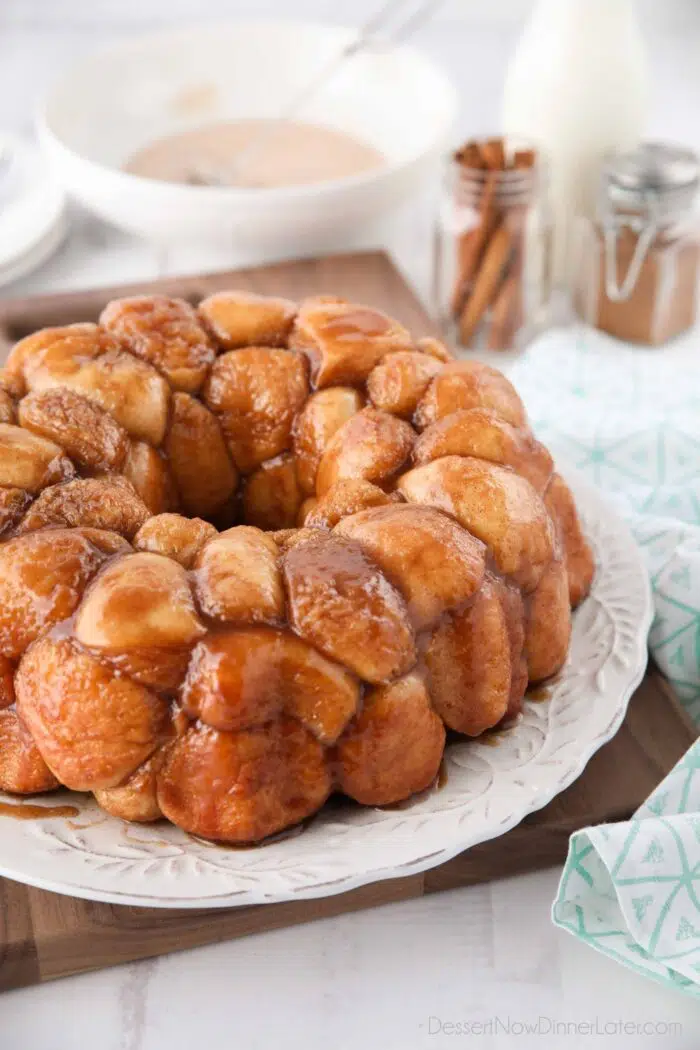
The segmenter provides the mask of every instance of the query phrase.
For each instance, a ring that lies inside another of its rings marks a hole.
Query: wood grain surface
[[[428,872],[373,884],[346,893],[321,899],[223,910],[184,911],[140,908],[81,901],[0,879],[0,991],[33,984],[59,977],[296,924],[537,869],[563,861],[570,833],[589,824],[623,819],[631,815],[695,739],[696,733],[664,679],[652,670],[635,695],[624,724],[617,736],[594,756],[581,777],[546,808],[529,817],[507,835],[481,845]],[[420,336],[435,330],[415,296],[384,255],[373,253],[282,264],[235,273],[155,282],[150,285],[0,302],[0,330],[6,344],[43,325],[95,319],[105,302],[116,295],[159,290],[195,301],[214,290],[233,286],[296,298],[315,293],[336,293],[387,310]]]
[[[151,282],[55,295],[0,300],[0,322],[5,354],[12,342],[41,327],[96,319],[103,306],[111,299],[118,296],[158,292],[184,298],[193,303],[216,291],[231,287],[295,299],[314,294],[338,294],[361,303],[384,309],[399,319],[417,336],[436,334],[436,327],[405,280],[383,252],[357,253],[273,264],[265,267],[199,276],[165,279]]]

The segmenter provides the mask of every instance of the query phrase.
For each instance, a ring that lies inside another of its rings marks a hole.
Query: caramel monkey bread
[[[254,842],[311,816],[334,791],[373,807],[394,803],[430,786],[439,770],[447,729],[473,738],[518,713],[528,683],[555,675],[567,657],[572,609],[589,591],[594,567],[570,491],[531,432],[518,394],[500,372],[474,361],[458,361],[435,339],[414,340],[404,326],[379,311],[328,296],[292,303],[231,290],[192,305],[157,295],[118,300],[108,304],[97,323],[44,329],[20,341],[9,354],[0,389],[0,790],[21,795],[66,788],[92,793],[107,812],[131,821],[169,820],[197,836],[228,842]]]

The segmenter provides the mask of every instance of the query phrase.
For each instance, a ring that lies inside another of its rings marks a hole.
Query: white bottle
[[[555,285],[563,287],[569,285],[576,215],[593,217],[601,162],[612,149],[635,147],[643,133],[647,112],[647,68],[644,47],[632,0],[538,0],[509,66],[504,93],[502,118],[504,134],[528,138],[541,147],[549,163],[554,228],[553,241],[553,277]]]

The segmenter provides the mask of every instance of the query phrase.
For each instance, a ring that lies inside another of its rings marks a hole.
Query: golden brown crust
[[[285,350],[262,347],[249,347],[223,354],[215,362],[204,390],[204,401],[219,419],[232,457],[240,472],[248,473],[265,461],[291,448],[294,418],[304,404],[309,392],[305,363],[301,355]]]
[[[421,465],[443,457],[455,455],[473,457],[510,467],[528,480],[540,494],[546,489],[553,472],[553,461],[547,450],[526,430],[512,426],[491,410],[475,408],[455,411],[432,424],[416,439],[413,455],[415,464]]]
[[[554,528],[541,499],[527,480],[514,472],[480,459],[448,455],[403,475],[399,482],[399,489],[409,502],[435,507],[451,515],[465,528],[489,547],[499,571],[528,590],[535,586],[553,557],[555,545]]]
[[[31,494],[36,494],[49,485],[72,478],[75,474],[75,468],[59,446],[18,426],[10,424],[0,424],[0,485],[6,488],[20,488]]]
[[[572,608],[576,608],[587,595],[590,589],[595,570],[595,565],[591,549],[583,534],[572,493],[559,474],[554,474],[544,496],[546,507],[554,522],[563,550],[568,577],[570,602]]]
[[[435,358],[443,363],[447,363],[453,360],[454,356],[444,343],[433,337],[424,337],[416,341],[415,348],[420,352]]]
[[[296,303],[283,298],[263,296],[248,292],[217,292],[199,303],[199,315],[218,345],[227,350],[236,349],[253,345],[273,347],[285,347],[297,310]]]
[[[369,682],[380,683],[403,674],[412,667],[416,660],[415,642],[407,607],[402,596],[358,545],[342,537],[319,533],[306,542],[295,545],[284,555],[283,566],[290,622],[301,637],[331,658],[344,665]]]
[[[332,782],[322,745],[296,721],[282,717],[265,727],[236,733],[222,732],[204,725],[194,725],[168,749],[163,769],[158,774],[158,800],[164,815],[192,834],[225,842],[253,842],[299,822],[318,810],[330,794]]]
[[[242,501],[244,517],[250,524],[264,530],[278,530],[292,527],[296,524],[303,498],[299,484],[295,457],[290,454],[283,454],[264,463],[246,479],[243,488]]]
[[[25,393],[57,388],[69,389],[85,396],[109,413],[131,436],[157,446],[162,442],[167,422],[170,389],[165,379],[151,366],[119,348],[118,344],[107,332],[95,325],[78,324],[59,328],[45,329],[26,338],[15,346],[8,357],[6,374],[18,397]]]
[[[520,398],[504,375],[476,361],[453,361],[445,346],[432,338],[413,341],[404,327],[379,311],[322,295],[301,303],[232,291],[209,297],[198,308],[159,295],[118,301],[105,308],[101,322],[42,330],[12,349],[0,388],[0,789],[25,792],[65,786],[92,792],[106,811],[131,821],[169,819],[196,835],[237,843],[257,840],[307,818],[338,788],[366,805],[392,804],[431,786],[441,762],[446,728],[474,736],[518,714],[528,682],[557,673],[569,651],[570,605],[585,597],[594,569],[571,494],[529,429]]]
[[[0,545],[0,650],[10,661],[19,659],[35,639],[48,628],[70,617],[80,602],[88,582],[105,560],[105,554],[78,530],[53,529],[28,534]]]
[[[157,800],[157,772],[165,757],[164,748],[160,748],[141,765],[121,784],[115,787],[94,790],[94,796],[101,808],[112,815],[131,822],[146,823],[160,819],[163,815]]]
[[[367,380],[367,389],[371,402],[376,408],[404,419],[410,420],[432,380],[442,369],[442,363],[430,355],[418,352],[405,351],[389,354],[373,369]]]
[[[46,763],[62,784],[75,790],[87,791],[120,785],[156,748],[167,730],[168,706],[153,693],[125,676],[118,676],[95,657],[79,649],[70,639],[50,636],[41,639],[26,652],[20,663],[16,678],[18,712],[30,731]]]
[[[421,676],[411,674],[391,684],[371,689],[364,698],[362,709],[339,741],[335,754],[339,789],[359,802],[368,805],[390,805],[428,788],[438,775],[445,742],[445,727],[431,706],[429,693]]]
[[[504,580],[494,579],[494,583],[506,617],[506,625],[510,643],[511,667],[511,685],[508,705],[504,717],[504,723],[513,722],[521,712],[523,702],[528,685],[528,668],[525,650],[526,608],[521,591],[516,585]]]
[[[296,419],[294,427],[294,454],[296,459],[299,484],[303,492],[308,495],[314,494],[316,490],[316,477],[319,463],[326,448],[336,432],[354,415],[363,407],[363,400],[359,391],[349,387],[331,387],[314,392],[308,399]]]
[[[431,383],[416,409],[414,421],[420,430],[449,414],[462,409],[483,408],[491,410],[500,418],[514,426],[526,426],[526,417],[523,405],[511,383],[497,370],[474,360],[449,362]]]
[[[33,737],[24,725],[15,708],[0,710],[0,791],[22,795],[40,793],[54,790],[60,786],[58,781],[46,764],[40,754]]]
[[[88,398],[69,389],[53,388],[30,394],[21,401],[19,407],[19,422],[21,426],[44,438],[53,441],[69,456],[78,467],[96,472],[118,471],[125,459],[128,447],[128,435],[122,426],[107,412]]]
[[[217,729],[235,731],[263,725],[284,712],[295,717],[325,744],[334,743],[357,709],[360,698],[359,681],[343,667],[329,660],[305,642],[284,630],[264,626],[224,630],[207,637],[196,647],[182,694],[183,707],[188,714]]]
[[[175,692],[184,679],[193,645],[205,634],[206,629],[196,610],[187,572],[176,562],[157,553],[135,552],[114,560],[101,571],[88,587],[75,620],[74,635],[82,645],[140,683],[163,692]]]
[[[415,436],[409,424],[391,415],[372,408],[366,408],[351,417],[334,435],[328,444],[319,464],[316,480],[316,494],[322,497],[334,484],[347,479],[362,479],[378,485],[387,484],[405,467],[411,453]]]
[[[14,402],[9,393],[0,387],[0,422],[5,423],[16,423],[16,412]]]
[[[319,389],[341,385],[357,385],[364,382],[371,371],[387,353],[412,349],[411,337],[404,327],[380,311],[366,307],[335,301],[320,301],[316,299],[302,303],[290,336],[290,346],[305,352],[309,358],[314,385]]]
[[[161,554],[178,562],[186,569],[192,568],[199,553],[206,543],[217,535],[214,526],[199,518],[186,518],[178,514],[165,513],[151,517],[143,524],[135,536],[133,542],[136,549]]]
[[[511,688],[511,646],[506,614],[495,583],[487,579],[471,604],[462,611],[446,616],[434,633],[426,653],[426,663],[429,673],[428,684],[435,709],[447,727],[469,736],[477,736],[499,723],[508,710]]]
[[[365,480],[352,478],[335,482],[307,511],[304,518],[304,525],[313,528],[324,528],[331,529],[343,519],[364,510],[397,502],[396,494],[388,494],[380,488]]]
[[[288,550],[295,546],[308,540],[314,540],[318,534],[316,527],[300,527],[273,531],[267,535],[273,540],[278,548],[280,554],[284,554]]]
[[[0,655],[0,710],[3,710],[15,703],[14,680],[14,676],[15,668],[12,662],[4,655]]]
[[[245,526],[231,529],[218,535],[206,544],[195,561],[194,588],[199,606],[204,614],[213,619],[230,624],[278,623],[284,620],[284,596],[278,563],[279,551],[273,539],[257,528]]]
[[[24,513],[31,502],[31,495],[22,488],[4,488],[0,489],[0,537],[5,538],[9,533],[13,532],[22,519]]]
[[[414,628],[418,631],[432,627],[444,613],[467,602],[482,585],[485,569],[486,547],[453,521],[433,508],[393,504],[364,511],[343,519],[335,528],[335,533],[353,540],[367,553],[405,598]]]
[[[100,315],[100,325],[112,335],[121,347],[158,369],[167,379],[173,389],[193,393],[199,390],[215,357],[215,351],[193,308],[185,300],[155,295],[112,300]]]
[[[178,501],[168,463],[161,453],[145,442],[132,440],[129,444],[127,456],[122,469],[124,478],[128,480],[151,514],[160,514],[175,508]]]
[[[120,477],[99,479],[78,479],[46,488],[37,498],[26,513],[17,530],[20,535],[50,526],[74,527],[84,526],[116,532],[130,539],[150,516],[150,510],[137,494],[130,482]]]
[[[555,675],[564,664],[568,651],[571,632],[571,619],[567,572],[563,559],[555,558],[548,567],[535,589],[528,597],[526,612],[526,631],[525,650],[529,681],[538,682]]]
[[[88,540],[90,544],[106,555],[126,553],[132,550],[131,544],[118,532],[96,528],[81,526],[71,530],[76,534]]]
[[[22,339],[12,348],[3,371],[3,386],[15,398],[22,397],[28,390],[45,389],[51,386],[68,386],[70,378],[79,369],[79,363],[95,359],[103,353],[116,348],[114,341],[95,324],[87,323],[79,323],[58,327],[44,328]]]
[[[164,449],[182,509],[189,516],[209,518],[213,516],[232,499],[238,483],[238,474],[227,449],[220,426],[213,414],[200,402],[186,393],[175,393],[172,399],[171,421],[164,445]]]

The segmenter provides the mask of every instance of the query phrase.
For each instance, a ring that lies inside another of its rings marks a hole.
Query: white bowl
[[[129,174],[120,169],[135,151],[162,136],[225,119],[274,117],[282,113],[290,98],[353,39],[355,30],[285,21],[237,21],[155,33],[109,47],[74,66],[53,88],[40,115],[40,137],[68,191],[101,217],[129,231],[159,242],[181,242],[230,246],[235,257],[252,259],[300,255],[352,246],[383,217],[420,190],[435,175],[456,110],[455,92],[443,74],[416,50],[408,47],[385,48],[357,55],[346,62],[319,95],[299,115],[301,119],[347,131],[381,150],[387,163],[363,174],[304,186],[258,189],[179,185]]]

